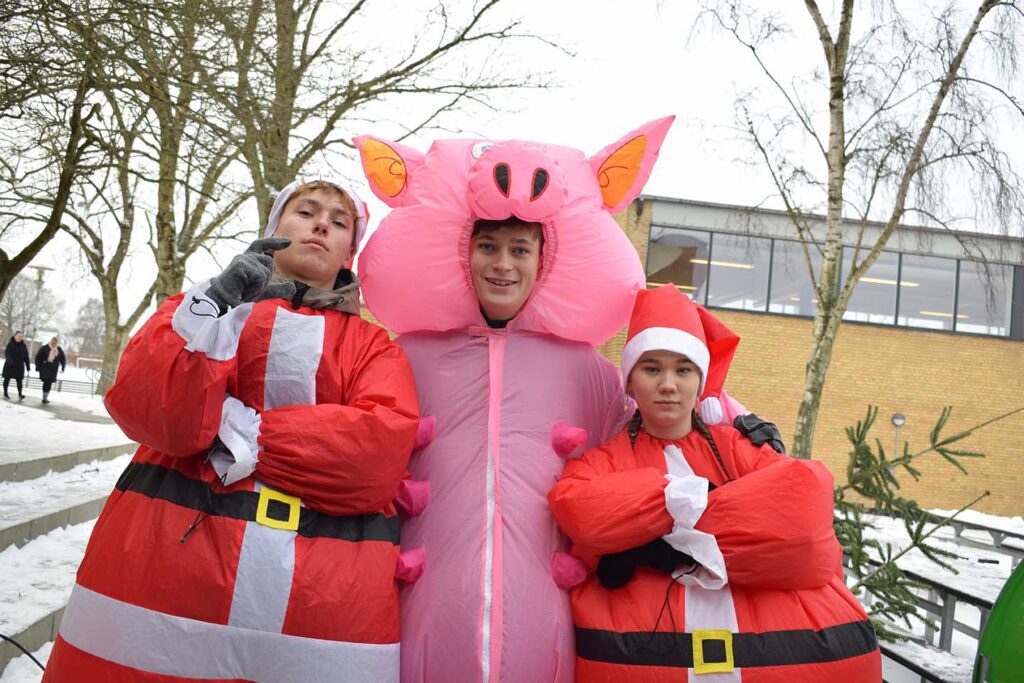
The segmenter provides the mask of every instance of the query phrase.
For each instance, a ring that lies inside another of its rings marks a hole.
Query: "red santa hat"
[[[725,325],[705,309],[680,292],[674,284],[667,284],[652,290],[642,290],[637,294],[622,355],[622,369],[624,381],[628,382],[629,374],[643,353],[652,350],[664,350],[683,354],[701,370],[700,398],[717,397],[721,392],[740,338]]]

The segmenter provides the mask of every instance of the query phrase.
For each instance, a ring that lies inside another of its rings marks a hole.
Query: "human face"
[[[515,317],[525,304],[536,282],[540,265],[541,244],[539,236],[535,230],[522,227],[502,227],[495,230],[482,231],[472,238],[470,246],[470,270],[473,284],[482,309],[489,320],[509,320]]]
[[[320,189],[291,198],[286,205],[273,236],[290,238],[292,242],[289,247],[274,253],[274,268],[282,276],[324,290],[332,290],[339,271],[344,268],[350,268],[355,251],[353,240],[355,217],[349,212],[336,194]]]
[[[700,389],[701,373],[697,366],[684,355],[666,350],[654,350],[643,353],[631,372],[627,384],[627,393],[634,398],[643,419],[644,429],[654,437],[669,440],[676,440],[688,434],[692,428],[691,417]]]
[[[23,339],[23,335],[21,333],[17,333],[13,336],[15,341],[20,343]]]

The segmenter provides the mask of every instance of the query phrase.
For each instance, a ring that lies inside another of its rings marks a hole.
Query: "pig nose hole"
[[[531,202],[539,198],[547,188],[549,181],[549,174],[544,168],[539,168],[534,171],[531,195]]]
[[[493,173],[495,182],[501,192],[505,197],[509,197],[510,177],[510,169],[508,165],[504,163],[495,165]]]

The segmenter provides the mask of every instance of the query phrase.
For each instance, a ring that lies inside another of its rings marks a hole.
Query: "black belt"
[[[115,487],[122,491],[130,491],[209,514],[248,521],[257,521],[273,528],[292,530],[303,536],[335,538],[352,542],[367,541],[385,541],[399,546],[399,519],[397,515],[389,517],[382,513],[338,516],[329,515],[301,507],[297,498],[279,493],[265,486],[260,492],[242,491],[215,493],[207,482],[190,478],[175,470],[149,463],[133,462],[124,470]]]
[[[828,663],[869,653],[878,649],[875,633],[868,621],[857,621],[818,630],[790,630],[761,633],[731,633],[727,631],[661,632],[618,632],[580,628],[575,629],[577,654],[587,660],[614,664],[687,668],[694,668],[698,673],[722,671],[729,671],[733,668]]]

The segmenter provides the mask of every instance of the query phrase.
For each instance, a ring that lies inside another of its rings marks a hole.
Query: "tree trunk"
[[[129,330],[125,327],[118,325],[108,325],[105,330],[104,337],[104,347],[102,368],[96,392],[101,395],[105,394],[114,381],[122,352],[128,341]]]

